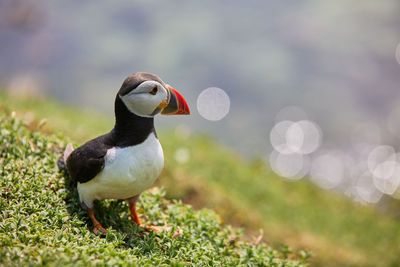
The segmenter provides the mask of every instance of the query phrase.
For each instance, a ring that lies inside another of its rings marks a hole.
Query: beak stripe
[[[182,96],[181,94],[171,87],[167,86],[170,92],[170,99],[168,104],[163,110],[160,114],[169,115],[189,115],[190,111],[186,101]]]

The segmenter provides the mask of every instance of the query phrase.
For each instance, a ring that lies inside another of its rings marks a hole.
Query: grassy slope
[[[393,219],[377,213],[373,208],[359,206],[342,196],[329,192],[320,190],[306,181],[291,183],[277,177],[260,163],[246,163],[236,155],[212,142],[208,138],[197,136],[186,138],[179,134],[164,132],[159,134],[166,154],[166,168],[160,180],[161,184],[165,186],[169,197],[179,197],[197,207],[205,206],[216,209],[225,220],[244,226],[250,230],[264,229],[264,241],[275,244],[285,241],[296,248],[305,247],[315,252],[314,263],[325,266],[343,264],[349,265],[394,266],[400,264],[399,258],[400,250],[397,245],[400,241],[400,224]],[[2,96],[2,105],[18,111],[24,117],[23,112],[32,111],[37,118],[46,117],[49,121],[47,130],[64,133],[78,143],[110,129],[112,125],[111,121],[100,116],[63,107],[50,101],[35,102],[15,99]],[[190,152],[190,160],[184,164],[178,164],[174,159],[175,152],[182,147]]]
[[[65,142],[60,137],[46,136],[37,131],[35,126],[31,125],[27,128],[21,120],[1,115],[0,120],[0,249],[0,265],[9,266],[47,265],[54,266],[74,265],[83,266],[110,265],[132,265],[136,266],[153,265],[177,266],[188,265],[218,265],[227,266],[250,265],[279,266],[306,266],[302,262],[288,259],[289,254],[285,251],[280,253],[262,245],[240,241],[240,233],[234,231],[229,227],[222,228],[220,221],[213,211],[207,210],[195,211],[190,207],[176,201],[171,202],[163,199],[163,192],[158,190],[143,194],[139,207],[139,212],[150,224],[172,226],[173,230],[169,232],[149,233],[131,223],[126,203],[122,201],[108,200],[97,204],[97,217],[109,231],[105,237],[96,236],[89,230],[87,214],[80,207],[77,192],[68,186],[68,179],[57,170],[56,161]],[[179,227],[183,232],[175,237],[175,231]],[[301,257],[306,257],[304,252]]]

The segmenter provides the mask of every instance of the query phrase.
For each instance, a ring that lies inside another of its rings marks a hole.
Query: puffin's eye
[[[156,85],[149,93],[153,95],[154,95],[158,92],[158,88]]]

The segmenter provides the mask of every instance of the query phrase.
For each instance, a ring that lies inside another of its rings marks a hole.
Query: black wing
[[[80,147],[73,151],[67,160],[67,168],[70,176],[73,181],[83,183],[87,182],[94,178],[104,167],[105,160],[104,158],[110,146],[105,145],[104,142],[102,142],[105,136],[101,136],[86,143]]]

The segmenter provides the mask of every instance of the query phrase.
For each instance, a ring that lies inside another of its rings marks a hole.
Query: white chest
[[[152,185],[162,171],[164,164],[164,158],[162,148],[158,140],[152,132],[147,139],[142,143],[135,146],[123,148],[113,148],[107,151],[104,169],[93,179],[86,183],[78,184],[78,190],[81,200],[90,206],[95,199],[124,199],[132,197],[141,193]]]

